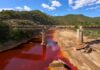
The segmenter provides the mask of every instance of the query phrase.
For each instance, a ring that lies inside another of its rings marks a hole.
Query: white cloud
[[[51,3],[53,4],[50,6],[56,7],[60,7],[61,5],[62,4],[58,1],[52,1]]]
[[[31,9],[31,8],[25,5],[23,8],[25,11],[30,11]]]
[[[0,11],[5,10],[11,10],[24,11],[30,11],[31,9],[31,8],[25,5],[26,6],[21,7],[9,8],[0,8]]]
[[[100,0],[99,0],[95,3],[97,4],[100,4]]]
[[[43,3],[42,6],[44,8],[48,8],[50,6],[48,5]]]
[[[21,7],[16,7],[16,10],[22,11],[24,9]]]
[[[69,5],[72,4],[73,4],[73,0],[68,0]]]
[[[5,10],[15,10],[12,8],[0,8],[0,11]]]
[[[50,10],[55,10],[56,8],[52,6],[50,6],[46,4],[44,4],[43,2],[42,7]]]
[[[31,9],[31,8],[25,5],[24,7],[16,7],[15,9],[19,11],[30,11]]]
[[[48,9],[49,10],[55,10],[56,8],[61,6],[61,3],[59,1],[53,0],[55,1],[51,1],[51,5],[49,5],[44,3],[43,2],[41,6],[44,8]]]
[[[99,4],[100,6],[100,0],[69,0],[69,4],[72,8],[73,9],[77,9],[87,6],[91,6]]]
[[[100,9],[100,6],[94,6],[96,7],[92,7],[85,9],[87,10],[91,10]]]
[[[73,9],[77,9],[82,7],[85,6],[92,4],[95,0],[79,0],[75,1],[75,6],[73,6]]]

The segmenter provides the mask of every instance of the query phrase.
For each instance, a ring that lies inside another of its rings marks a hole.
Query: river
[[[77,70],[77,68],[71,64],[69,60],[67,58],[63,57],[63,56],[60,50],[59,46],[55,40],[54,39],[54,35],[55,31],[49,31],[46,33],[46,37],[47,45],[41,45],[40,43],[28,42],[21,45],[15,48],[5,51],[0,53],[0,70],[48,70],[49,64],[53,62],[53,61],[58,59],[62,60],[65,64],[66,70]]]

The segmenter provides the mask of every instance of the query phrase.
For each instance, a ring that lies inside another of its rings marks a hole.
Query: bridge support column
[[[81,25],[78,30],[77,28],[77,39],[80,45],[81,44],[83,43],[83,30]]]
[[[43,29],[41,33],[42,35],[42,40],[41,45],[45,45],[45,30]]]

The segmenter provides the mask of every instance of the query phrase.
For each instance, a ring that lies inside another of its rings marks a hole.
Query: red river
[[[46,47],[45,45],[41,45],[40,43],[36,43],[28,42],[17,47],[6,51],[0,53],[0,70],[49,70],[48,68],[49,64],[53,62],[53,61],[58,59],[62,60],[65,64],[66,70],[77,70],[77,68],[72,64],[70,62],[67,58],[63,57],[63,55],[62,55],[60,50],[59,45],[58,46],[56,41],[55,43],[54,36],[54,31],[49,31],[48,33],[47,31],[46,37],[47,43]]]

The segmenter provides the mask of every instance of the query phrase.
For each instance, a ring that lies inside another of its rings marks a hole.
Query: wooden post
[[[80,29],[77,29],[77,40],[79,43],[80,33]]]
[[[41,45],[45,45],[46,44],[45,39],[45,28],[43,28],[41,33],[42,35],[42,40]]]
[[[83,42],[83,30],[81,25],[78,30],[77,28],[77,37],[79,44],[82,44]]]
[[[83,29],[81,25],[80,27],[80,42],[82,45],[83,41]]]
[[[45,44],[44,43],[44,33],[43,29],[41,33],[42,37],[42,40],[41,45]]]
[[[45,33],[45,29],[43,28],[41,33],[42,35],[42,40],[41,44],[43,48],[43,59],[45,59],[46,53],[46,40]]]

